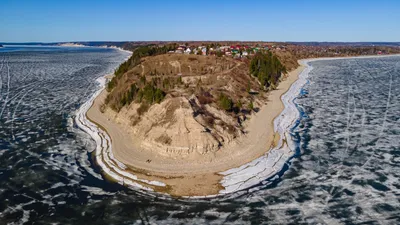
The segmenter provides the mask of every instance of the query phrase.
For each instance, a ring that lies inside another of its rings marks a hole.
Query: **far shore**
[[[192,155],[173,158],[167,158],[153,151],[143,150],[140,146],[141,141],[129,132],[129,125],[121,124],[113,121],[112,113],[104,113],[100,112],[100,107],[104,102],[107,93],[105,89],[96,97],[92,105],[86,114],[87,118],[92,121],[106,131],[112,141],[112,154],[115,159],[128,167],[123,169],[127,172],[136,175],[139,179],[162,182],[167,185],[164,187],[157,187],[141,183],[139,183],[156,191],[167,193],[176,196],[206,196],[219,194],[223,188],[220,183],[224,176],[220,173],[230,169],[239,167],[256,159],[264,155],[277,144],[278,136],[274,129],[274,120],[284,110],[284,105],[281,98],[298,78],[300,73],[307,67],[304,63],[319,60],[331,60],[345,58],[349,57],[340,57],[338,58],[320,58],[303,60],[299,60],[301,65],[296,69],[288,73],[286,77],[280,82],[276,90],[271,91],[268,96],[268,101],[251,117],[246,130],[249,132],[244,136],[239,138],[234,144],[225,146],[214,154],[197,155],[192,153]],[[372,57],[380,57],[378,56],[361,56],[361,58]]]

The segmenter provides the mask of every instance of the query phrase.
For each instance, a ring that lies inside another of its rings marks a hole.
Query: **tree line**
[[[283,66],[277,56],[268,51],[269,52],[259,52],[255,54],[250,63],[250,74],[258,79],[262,86],[267,88],[270,87],[275,88],[280,78],[282,73],[287,73],[285,66]]]
[[[110,91],[116,86],[118,81],[120,77],[130,69],[140,64],[141,60],[141,58],[148,56],[152,56],[164,54],[170,51],[172,51],[176,49],[178,45],[175,43],[171,44],[169,44],[162,46],[150,45],[137,47],[133,52],[132,56],[126,61],[119,66],[115,71],[114,73],[115,75],[112,79],[108,84],[107,86],[107,90]]]

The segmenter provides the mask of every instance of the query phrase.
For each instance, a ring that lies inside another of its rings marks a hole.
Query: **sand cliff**
[[[146,150],[142,147],[148,145],[153,147],[157,144],[157,140],[169,125],[162,125],[154,131],[154,135],[146,139],[134,134],[145,134],[145,129],[136,130],[123,120],[130,119],[128,114],[124,117],[116,116],[115,112],[109,111],[102,113],[100,109],[104,102],[106,95],[105,90],[95,99],[92,106],[87,113],[88,118],[106,130],[111,139],[111,146],[105,145],[103,150],[99,150],[99,160],[103,160],[106,155],[113,166],[122,172],[116,174],[126,173],[131,174],[141,180],[156,181],[166,185],[164,186],[150,185],[145,182],[136,181],[122,175],[121,183],[136,183],[155,190],[179,196],[197,196],[212,195],[223,193],[224,187],[221,183],[223,175],[219,173],[245,164],[265,154],[272,147],[277,144],[280,137],[275,134],[273,120],[280,114],[284,107],[280,99],[283,93],[285,93],[297,78],[303,67],[291,72],[281,83],[276,90],[269,92],[268,101],[260,105],[260,110],[245,125],[247,134],[243,135],[233,142],[221,148],[217,151],[213,151],[213,140],[206,136],[202,136],[201,127],[196,124],[189,108],[182,107],[173,114],[179,118],[172,126],[176,133],[171,139],[174,139],[175,146],[185,143],[185,136],[190,137],[182,124],[189,120],[195,136],[211,146],[209,152],[202,150],[195,150],[190,154],[172,154],[167,157],[156,148],[150,148]],[[154,108],[154,114],[160,117],[155,121],[161,121],[166,111],[167,105],[172,103],[167,100]],[[142,120],[151,122],[142,122],[144,127],[149,127],[155,122],[153,118],[146,118]],[[185,106],[185,99],[178,103]],[[119,114],[123,114],[122,110]]]

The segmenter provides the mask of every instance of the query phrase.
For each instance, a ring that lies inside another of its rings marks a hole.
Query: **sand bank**
[[[129,132],[129,124],[114,122],[112,112],[101,113],[100,108],[107,94],[104,88],[104,81],[100,80],[102,88],[80,110],[77,117],[77,122],[85,130],[92,135],[97,144],[96,155],[97,162],[103,169],[106,174],[121,183],[130,187],[161,192],[179,196],[213,196],[236,192],[253,186],[263,182],[279,173],[287,162],[293,157],[296,147],[290,136],[291,128],[299,117],[299,113],[293,101],[299,93],[302,86],[306,83],[308,74],[312,69],[308,62],[319,60],[328,60],[343,59],[348,57],[322,58],[303,60],[300,61],[301,66],[292,72],[281,82],[276,90],[270,92],[268,102],[262,107],[258,113],[252,116],[247,128],[248,133],[234,144],[225,146],[214,154],[198,155],[194,154],[183,156],[179,158],[167,158],[155,152],[140,149],[141,141]],[[369,58],[378,56],[363,56],[358,58]]]
[[[181,156],[181,158],[170,158],[162,157],[155,152],[140,149],[140,140],[136,140],[134,136],[130,134],[128,125],[116,123],[112,117],[112,113],[100,113],[100,107],[103,103],[107,93],[104,89],[104,80],[98,80],[103,88],[93,95],[91,99],[81,107],[76,120],[80,127],[91,135],[97,144],[96,159],[106,174],[121,183],[133,187],[163,192],[180,196],[206,196],[230,193],[247,188],[260,182],[260,179],[271,176],[281,169],[284,163],[295,153],[287,132],[297,117],[298,112],[293,103],[291,103],[303,84],[292,85],[306,66],[302,65],[291,73],[281,82],[276,90],[270,92],[267,103],[261,107],[259,112],[252,116],[247,128],[248,133],[232,145],[225,146],[214,154]],[[255,172],[255,165],[261,166],[263,173]]]

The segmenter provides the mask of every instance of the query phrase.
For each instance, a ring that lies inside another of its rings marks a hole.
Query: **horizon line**
[[[115,41],[111,41],[107,40],[99,41],[92,41],[88,40],[86,41],[54,41],[46,42],[38,41],[16,42],[6,41],[4,42],[0,41],[1,44],[45,44],[66,43],[75,43],[90,42],[94,43],[99,42],[97,43],[106,42],[116,43],[129,42],[262,42],[283,43],[400,43],[400,41],[276,41],[254,40],[145,40]]]

